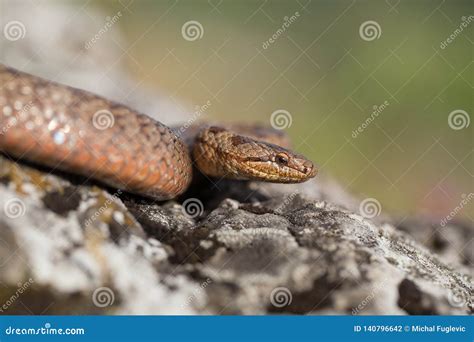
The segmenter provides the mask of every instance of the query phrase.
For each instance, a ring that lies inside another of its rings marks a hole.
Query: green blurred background
[[[440,219],[459,205],[464,195],[473,192],[473,123],[457,131],[448,126],[448,115],[455,110],[464,110],[470,119],[473,112],[473,22],[473,1],[248,1],[123,1],[119,2],[87,3],[92,7],[99,6],[106,14],[121,11],[122,16],[117,24],[126,39],[122,46],[129,70],[140,83],[164,89],[173,100],[200,106],[210,101],[211,105],[202,118],[207,119],[269,122],[272,112],[281,108],[291,113],[292,125],[287,130],[293,139],[295,148],[318,163],[323,172],[334,177],[347,189],[362,197],[374,197],[380,201],[384,210],[399,214],[423,213]],[[191,20],[200,22],[203,29],[201,38],[193,41],[183,40],[182,25]],[[361,39],[359,27],[368,20],[378,22],[380,37],[369,41]],[[364,131],[354,138],[351,133],[371,115],[374,105],[382,105],[386,100],[388,105]],[[296,11],[300,16],[265,50],[263,45]],[[474,207],[471,201],[458,215],[472,220]],[[453,33],[456,39],[442,49],[441,44]],[[460,33],[454,33],[463,21],[470,23]]]

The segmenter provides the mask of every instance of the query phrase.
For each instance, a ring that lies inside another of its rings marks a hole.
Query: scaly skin
[[[0,65],[0,150],[13,156],[26,159],[43,165],[92,178],[111,186],[160,200],[174,198],[186,190],[191,180],[192,172],[192,161],[186,144],[167,126],[129,108],[85,91],[52,82]],[[263,135],[262,129],[255,130],[255,135],[249,128],[237,128],[247,135],[243,136],[223,128],[211,127],[195,129],[197,137],[192,147],[195,160],[200,170],[210,176],[260,180],[276,182],[301,182],[315,176],[316,168],[305,158],[281,147],[246,137],[253,136],[259,140]],[[269,134],[268,139],[273,142],[281,140],[279,135]]]
[[[303,182],[316,175],[317,170],[313,163],[301,155],[296,154],[285,148],[274,144],[286,145],[288,142],[285,137],[269,129],[264,130],[257,127],[253,133],[250,126],[231,126],[224,128],[212,126],[200,130],[195,139],[193,146],[193,157],[200,171],[212,177],[222,177],[238,179],[248,179],[280,183],[294,183]],[[237,134],[244,131],[245,135]],[[266,142],[260,139],[273,142]]]

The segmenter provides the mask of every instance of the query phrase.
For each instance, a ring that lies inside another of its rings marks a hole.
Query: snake
[[[187,128],[173,129],[150,117],[121,104],[92,93],[55,82],[0,64],[0,151],[15,158],[27,160],[57,170],[86,177],[125,191],[158,200],[172,199],[184,193],[189,186],[195,169],[208,177],[263,181],[279,183],[299,183],[314,177],[319,172],[314,163],[305,157],[290,150],[285,137],[280,131],[257,125],[244,125],[194,124]]]

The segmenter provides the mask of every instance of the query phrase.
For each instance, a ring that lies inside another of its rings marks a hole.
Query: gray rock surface
[[[281,185],[222,181],[217,184],[200,183],[177,201],[155,202],[89,183],[82,185],[82,179],[15,162],[1,156],[0,170],[0,313],[15,314],[254,314],[283,313],[308,314],[468,314],[473,312],[472,283],[472,263],[453,256],[446,246],[439,255],[428,243],[424,246],[407,233],[386,222],[375,222],[345,208],[354,207],[356,200],[342,192],[333,182],[322,179],[299,185]],[[465,227],[458,232],[472,241],[473,227]],[[403,230],[414,233],[416,225],[407,220]],[[454,250],[459,246],[448,243]],[[337,197],[341,204],[333,204]]]

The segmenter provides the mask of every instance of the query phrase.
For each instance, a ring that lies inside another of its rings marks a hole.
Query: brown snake
[[[208,176],[290,183],[303,182],[316,175],[317,169],[310,160],[275,144],[282,141],[282,135],[273,131],[247,126],[235,126],[233,130],[213,126],[209,127],[195,126],[184,132],[184,142],[173,130],[145,115],[91,93],[56,83],[0,65],[0,150],[10,155],[69,172],[92,178],[114,187],[157,199],[171,199],[185,191],[191,182],[193,161],[199,170]],[[188,149],[192,149],[192,158]]]

